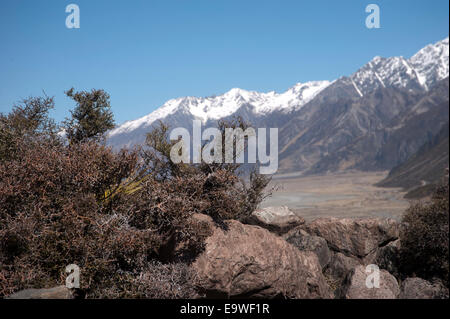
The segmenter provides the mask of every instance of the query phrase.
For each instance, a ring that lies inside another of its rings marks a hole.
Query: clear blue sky
[[[385,56],[401,55],[408,57],[427,44],[438,41],[448,36],[449,20],[449,5],[447,0],[342,0],[291,1],[277,0],[157,0],[0,0],[0,112],[9,112],[14,102],[31,95],[40,95],[44,89],[48,96],[56,96],[57,108],[52,114],[58,121],[69,115],[68,109],[74,106],[62,93],[71,87],[78,89],[102,88],[109,92],[117,123],[137,118],[151,112],[169,99],[182,96],[206,96],[223,93],[234,87],[250,90],[281,92],[298,82],[314,80],[333,80],[341,75],[349,75],[376,55]],[[365,24],[365,7],[371,3],[379,4],[381,11],[381,29],[366,29]],[[65,7],[71,3],[79,5],[81,12],[81,29],[67,29]]]

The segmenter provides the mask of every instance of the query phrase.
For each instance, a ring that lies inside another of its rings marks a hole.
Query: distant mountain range
[[[247,120],[253,124],[265,120],[270,123],[275,115],[285,115],[299,109],[310,101],[321,91],[329,85],[330,81],[314,81],[303,84],[299,83],[285,92],[280,94],[275,92],[261,93],[234,88],[221,96],[201,97],[184,97],[170,100],[153,112],[139,119],[127,122],[110,131],[108,135],[109,139],[109,144],[118,147],[130,146],[136,144],[142,144],[145,140],[145,135],[158,120],[168,123],[172,127],[182,127],[191,128],[193,119],[198,119],[208,126],[214,125],[218,120],[228,118],[235,115],[243,116]]]
[[[348,169],[369,170],[386,170],[403,163],[437,135],[449,120],[449,89],[448,85],[449,67],[449,38],[427,46],[408,59],[401,57],[376,57],[350,76],[345,76],[333,81],[317,81],[297,84],[283,93],[260,93],[235,88],[222,95],[203,98],[186,97],[170,100],[155,111],[139,119],[122,124],[108,133],[108,143],[116,148],[144,143],[146,134],[159,119],[173,127],[191,128],[193,119],[199,119],[207,126],[215,125],[218,119],[228,119],[233,116],[241,116],[255,127],[279,127],[279,172],[301,171],[305,174],[320,174]]]

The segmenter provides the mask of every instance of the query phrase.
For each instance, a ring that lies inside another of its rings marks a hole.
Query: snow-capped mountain
[[[298,111],[292,113],[287,121],[279,128],[279,171],[301,171],[308,174],[315,174],[348,169],[371,170],[388,170],[406,160],[424,144],[430,140],[448,121],[448,93],[449,59],[448,38],[422,49],[409,59],[401,57],[384,58],[376,57],[353,74],[347,77],[342,77],[332,83]]]
[[[204,97],[184,97],[170,100],[153,112],[148,115],[136,120],[127,122],[110,131],[108,135],[109,144],[116,146],[129,146],[133,144],[144,142],[145,133],[148,132],[153,123],[158,120],[163,120],[169,122],[172,127],[177,126],[190,127],[193,119],[199,119],[205,124],[209,121],[216,121],[240,113],[239,110],[245,106],[250,106],[251,116],[260,117],[268,116],[275,112],[284,113],[299,109],[315,97],[321,91],[329,85],[330,81],[314,81],[310,82],[297,84],[285,92],[280,94],[275,92],[263,93],[234,88],[222,95],[203,98]]]
[[[404,88],[414,90],[427,90],[437,82],[445,78],[449,75],[449,39],[447,38],[437,43],[426,46],[409,59],[402,57],[398,57],[384,58],[377,56],[356,72],[349,77],[357,93],[361,96],[381,87],[387,87]]]
[[[409,60],[410,63],[417,73],[420,82],[424,87],[429,88],[437,82],[449,76],[449,37],[433,45],[429,45],[422,49]]]
[[[340,78],[334,81],[315,81],[297,84],[283,93],[270,92],[262,93],[235,88],[222,95],[207,97],[183,97],[170,100],[153,112],[139,119],[127,122],[110,131],[108,135],[108,143],[116,148],[143,143],[145,139],[145,135],[156,121],[161,120],[168,123],[172,127],[182,126],[190,129],[193,119],[199,119],[206,124],[235,115],[241,115],[248,121],[256,125],[262,123],[281,126],[290,120],[290,114],[302,112],[306,105],[322,103],[330,103],[342,98],[359,99],[381,88],[405,89],[414,92],[427,92],[434,84],[447,77],[449,73],[449,39],[447,38],[434,44],[427,45],[410,58],[396,57],[385,58],[377,56],[350,76]]]

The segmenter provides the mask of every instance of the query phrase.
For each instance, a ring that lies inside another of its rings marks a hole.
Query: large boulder
[[[315,253],[318,257],[322,269],[326,267],[330,261],[331,257],[331,253],[326,241],[324,238],[317,236],[312,236],[308,234],[303,230],[298,228],[291,231],[287,234],[283,236],[285,240],[296,247],[302,251],[310,251]]]
[[[289,208],[285,206],[279,207],[269,207],[256,210],[246,219],[245,223],[248,224],[260,226],[271,231],[280,235],[286,233],[292,229],[301,225],[305,223],[305,221],[302,217],[298,216],[293,212],[289,210]]]
[[[420,278],[407,278],[402,282],[401,287],[401,291],[398,299],[449,299],[449,290],[445,286],[438,282],[432,283]]]
[[[366,272],[366,266],[360,265],[352,269],[346,277],[339,290],[337,293],[338,298],[349,299],[396,299],[400,291],[396,278],[384,270],[380,270],[379,287],[368,287],[366,282],[369,276],[373,272]]]
[[[362,258],[376,251],[378,247],[386,245],[388,242],[396,240],[399,236],[399,223],[392,219],[380,219],[376,218],[360,219],[319,218],[303,226],[308,233],[325,238],[329,246],[332,250],[341,252],[347,255],[351,255],[358,258]]]
[[[63,286],[59,286],[54,288],[42,289],[28,289],[17,292],[7,297],[7,299],[73,299],[73,296],[71,292],[67,287]]]
[[[302,252],[279,237],[260,227],[251,225],[245,225],[237,221],[226,221],[227,230],[215,226],[212,235],[207,238],[204,252],[200,254],[193,264],[193,269],[197,272],[199,280],[199,288],[210,298],[218,297],[225,298],[237,297],[246,298],[274,298],[278,297],[295,298],[333,298],[332,294],[324,278],[317,256],[311,252]]]

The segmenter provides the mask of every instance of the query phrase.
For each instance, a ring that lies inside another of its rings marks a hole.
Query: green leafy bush
[[[82,142],[90,139],[93,140],[97,140],[101,139],[106,131],[114,127],[114,119],[110,104],[110,96],[105,91],[93,89],[89,93],[88,91],[74,92],[73,88],[65,92],[67,96],[74,100],[78,104],[71,113],[72,116],[64,122],[64,129],[68,140],[72,143]]]

